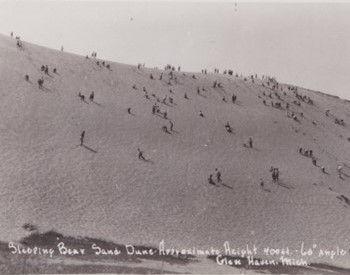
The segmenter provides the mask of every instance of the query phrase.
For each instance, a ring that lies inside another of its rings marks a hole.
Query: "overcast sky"
[[[129,64],[146,63],[146,66],[163,68],[165,64],[181,65],[183,71],[199,71],[203,68],[233,69],[244,74],[258,73],[276,76],[277,80],[333,94],[350,99],[350,3],[273,3],[259,2],[251,3],[236,1],[215,2],[203,1],[190,2],[158,1],[140,1],[136,2],[124,1],[8,1],[0,0],[0,33],[8,35],[12,31],[24,40],[59,50],[62,44],[66,51],[86,55],[96,50],[100,58]]]

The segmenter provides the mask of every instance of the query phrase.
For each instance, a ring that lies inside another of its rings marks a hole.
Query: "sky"
[[[163,68],[166,63],[181,67],[181,71],[199,71],[206,68],[212,72],[214,68],[229,69],[247,75],[254,74],[275,76],[279,82],[288,83],[350,99],[350,2],[276,2],[218,1],[214,2],[206,0],[186,1],[90,1],[79,0],[71,1],[56,0],[28,1],[0,0],[0,33],[7,35],[12,31],[26,41],[59,50],[63,44],[65,51],[85,55],[96,51],[99,58],[128,64],[145,63],[147,67]]]

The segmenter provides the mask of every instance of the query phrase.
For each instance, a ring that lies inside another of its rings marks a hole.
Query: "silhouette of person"
[[[85,132],[84,130],[81,134],[80,139],[80,143],[81,141],[80,146],[82,146],[84,144]]]
[[[216,170],[215,168],[217,181],[219,183],[221,183],[222,179],[221,181],[221,173],[218,169],[217,167]]]
[[[213,176],[214,175],[210,174],[208,179],[208,183],[214,185],[215,185],[215,183],[213,179]]]
[[[137,147],[138,153],[139,151],[138,158],[145,161],[146,160],[144,156],[143,155],[143,151],[141,151],[139,147],[138,149]]]

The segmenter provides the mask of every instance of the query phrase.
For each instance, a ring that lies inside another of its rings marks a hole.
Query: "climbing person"
[[[260,188],[263,189],[264,189],[264,183],[263,179],[260,179]]]
[[[89,97],[89,100],[92,101],[94,100],[94,91],[92,91]]]
[[[249,147],[252,148],[253,146],[253,141],[251,136],[249,139]]]
[[[216,185],[213,179],[213,175],[211,174],[210,174],[208,179],[208,183],[214,185]]]
[[[155,103],[152,107],[152,114],[155,114],[157,109],[157,105]]]
[[[40,88],[42,88],[42,86],[44,82],[43,78],[39,79],[38,78],[38,82],[37,80],[39,87]]]
[[[80,146],[82,146],[84,144],[85,132],[86,131],[82,131],[80,138]]]
[[[78,95],[83,102],[85,100],[85,96],[83,95],[79,92]]]
[[[273,182],[277,181],[276,180],[276,177],[275,170],[273,170],[271,175],[272,177]]]
[[[232,96],[232,102],[235,103],[235,102],[237,98],[237,97],[234,93]]]
[[[272,180],[275,181],[273,182],[278,181],[279,177],[279,172],[278,168],[271,167],[270,171],[272,172]]]
[[[232,129],[228,121],[225,125],[226,130],[231,133],[232,131]]]
[[[137,148],[139,155],[138,153],[138,158],[145,161],[146,160],[144,156],[143,155],[143,150],[142,152],[140,148]]]
[[[216,170],[215,168],[216,174],[217,182],[220,183],[222,182],[221,177],[221,173],[217,167]]]
[[[279,172],[278,168],[275,168],[275,176],[277,183],[279,180]]]
[[[342,166],[340,165],[338,165],[337,169],[338,173],[338,175],[341,179],[342,175]]]

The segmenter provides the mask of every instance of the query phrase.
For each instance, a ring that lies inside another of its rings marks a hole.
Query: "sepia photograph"
[[[350,274],[350,1],[333,1],[130,0],[0,0],[0,274],[337,274]]]

